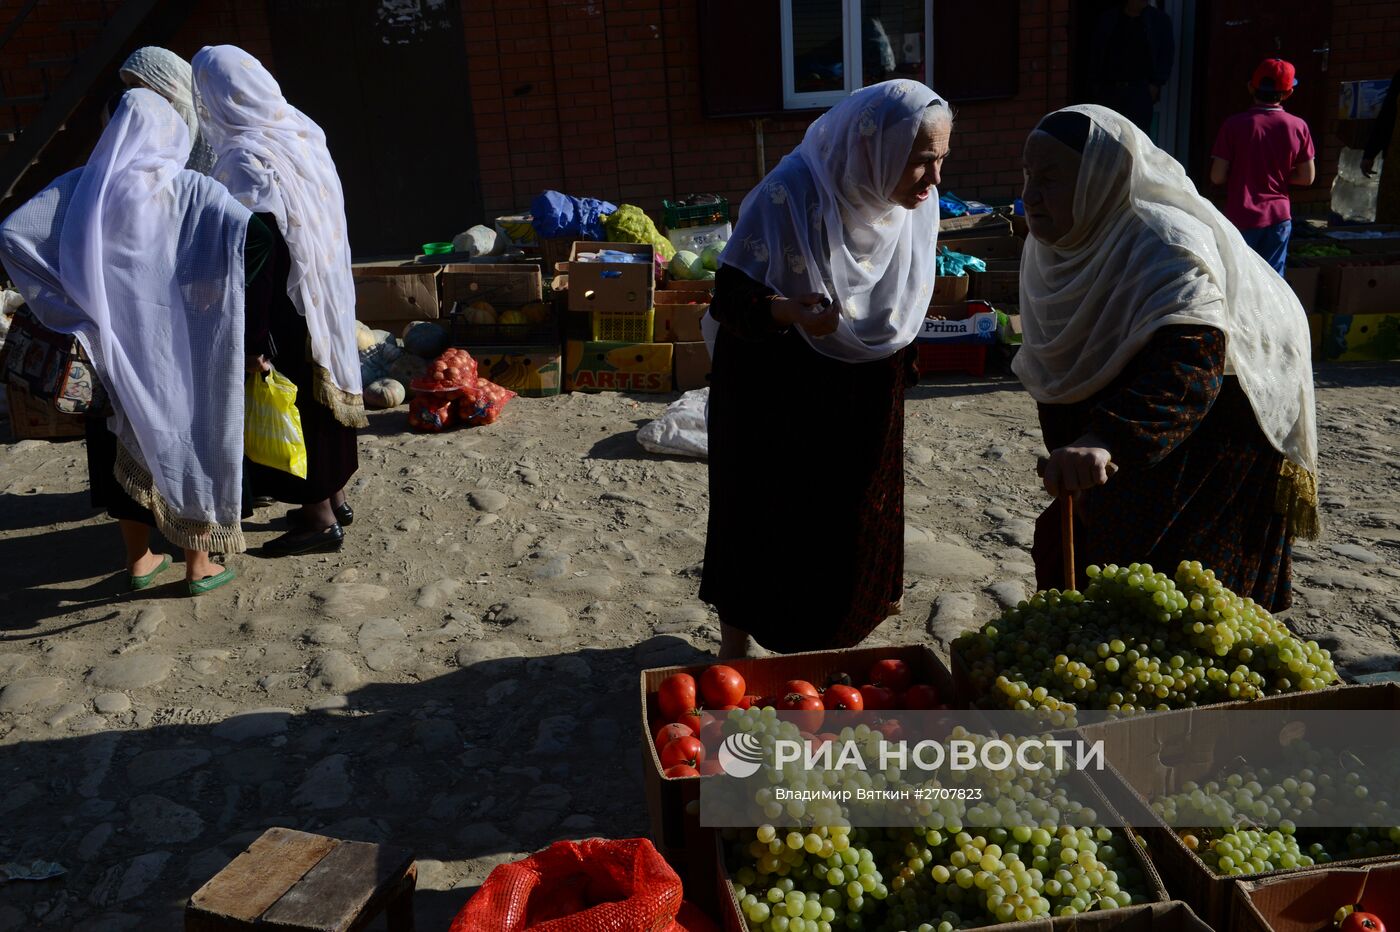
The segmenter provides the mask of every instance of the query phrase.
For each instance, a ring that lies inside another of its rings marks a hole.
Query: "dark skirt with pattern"
[[[269,274],[258,277],[270,283],[266,293],[255,300],[250,293],[248,344],[251,352],[266,352],[277,370],[297,385],[296,403],[307,448],[307,476],[303,479],[272,468],[245,461],[248,485],[256,495],[265,495],[287,504],[306,505],[325,501],[345,486],[358,468],[356,430],[338,422],[329,408],[314,399],[315,367],[310,354],[309,336],[305,321],[285,291],[291,264],[289,251],[277,228],[275,217],[260,215],[271,229],[276,244],[268,261]],[[254,318],[254,307],[267,308],[266,317]]]
[[[877,362],[850,364],[823,357],[794,330],[756,341],[743,339],[721,327],[712,367],[709,415],[709,469],[710,511],[700,598],[716,608],[722,620],[751,634],[764,648],[784,652],[838,648],[857,645],[886,618],[903,593],[903,431],[905,390],[915,377],[911,350]]]
[[[1181,561],[1199,561],[1233,591],[1273,611],[1291,605],[1292,542],[1286,518],[1275,505],[1283,456],[1272,447],[1260,428],[1248,398],[1235,378],[1224,376],[1224,339],[1213,330],[1180,327],[1166,329],[1114,386],[1087,402],[1071,405],[1040,405],[1040,419],[1048,450],[1071,444],[1088,429],[1111,439],[1113,447],[1125,451],[1122,470],[1106,484],[1076,498],[1075,552],[1077,581],[1083,587],[1087,565],[1146,563],[1171,576]],[[1052,504],[1037,521],[1033,552],[1039,588],[1064,587],[1060,507]]]

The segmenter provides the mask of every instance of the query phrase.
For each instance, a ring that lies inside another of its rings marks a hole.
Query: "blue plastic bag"
[[[541,193],[531,203],[532,223],[539,237],[548,239],[565,237],[582,240],[605,241],[607,236],[601,218],[616,212],[618,208],[612,203],[593,198],[576,198],[551,190]]]
[[[986,272],[985,262],[979,258],[951,251],[946,247],[939,247],[937,258],[937,276],[961,277],[966,275],[968,271],[977,272]]]

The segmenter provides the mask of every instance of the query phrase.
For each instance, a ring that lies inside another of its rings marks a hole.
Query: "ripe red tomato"
[[[886,719],[878,722],[875,726],[875,730],[881,733],[887,742],[895,742],[899,740],[905,735],[901,724],[898,720],[892,719]]]
[[[692,766],[684,764],[678,764],[665,769],[664,776],[668,778],[675,778],[696,777],[701,775],[699,770]]]
[[[689,726],[679,723],[672,723],[663,726],[656,732],[655,741],[658,752],[665,748],[670,742],[682,737],[692,736],[696,733]]]
[[[865,708],[863,696],[860,691],[847,685],[830,685],[823,696],[824,707],[829,711],[845,711],[860,712]]]
[[[863,685],[859,691],[863,700],[865,711],[871,711],[886,710],[895,708],[897,701],[897,697],[891,689],[874,685]]]
[[[1375,914],[1364,912],[1354,912],[1345,917],[1340,926],[1341,932],[1386,932],[1386,927],[1383,921]]]
[[[701,776],[706,776],[724,773],[722,766],[718,760],[710,759],[706,759],[700,763],[698,771]]]
[[[795,679],[786,682],[783,688],[781,695],[785,696],[794,693],[810,696],[814,698],[820,699],[820,693],[814,685],[807,681]]]
[[[735,704],[740,710],[746,710],[759,703],[761,698],[760,696],[753,694],[746,694],[739,699]]]
[[[706,705],[713,707],[738,703],[745,693],[746,687],[744,677],[731,667],[724,665],[716,665],[707,668],[702,674],[700,680],[700,691]]]
[[[689,727],[692,733],[698,735],[707,723],[715,720],[715,716],[706,711],[695,709],[677,719],[678,723]]]
[[[824,707],[820,698],[797,692],[790,692],[777,702],[777,711],[797,713],[789,718],[801,731],[814,732],[819,728],[824,716]]]
[[[927,710],[937,708],[940,703],[940,695],[934,686],[923,684],[916,684],[906,689],[900,698],[901,705],[906,709],[915,710]]]
[[[712,720],[703,727],[697,736],[707,749],[717,749],[724,739],[724,722],[719,720]]]
[[[694,678],[687,674],[676,674],[669,677],[660,684],[657,695],[658,707],[666,721],[674,722],[697,707],[696,696],[696,684]]]
[[[705,749],[703,744],[696,738],[692,736],[684,736],[669,742],[661,752],[661,761],[663,768],[669,768],[679,764],[688,764],[693,767],[705,759]]]
[[[906,663],[901,660],[892,658],[878,661],[872,666],[869,672],[869,679],[871,684],[888,688],[898,693],[908,689],[912,682],[912,672]]]
[[[729,704],[731,705],[724,705],[719,707],[714,711],[720,712],[724,712],[726,713],[733,710],[740,709],[741,707],[737,705]]]

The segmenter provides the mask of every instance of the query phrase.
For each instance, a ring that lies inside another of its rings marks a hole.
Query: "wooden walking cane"
[[[1056,502],[1060,514],[1063,575],[1066,589],[1077,589],[1074,531],[1074,493],[1066,493],[1057,497]],[[1037,458],[1037,475],[1043,477],[1049,458],[1042,456]],[[1117,465],[1111,462],[1107,464],[1106,471],[1110,479],[1118,470]]]

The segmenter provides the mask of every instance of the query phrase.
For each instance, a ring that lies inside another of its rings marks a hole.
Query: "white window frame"
[[[836,104],[861,88],[863,80],[861,0],[842,0],[843,46],[843,66],[844,86],[841,90],[818,92],[796,92],[793,53],[793,0],[780,0],[781,14],[781,50],[782,60],[783,106],[785,110],[801,110],[827,108]],[[924,0],[924,83],[932,87],[933,63],[933,0]]]

